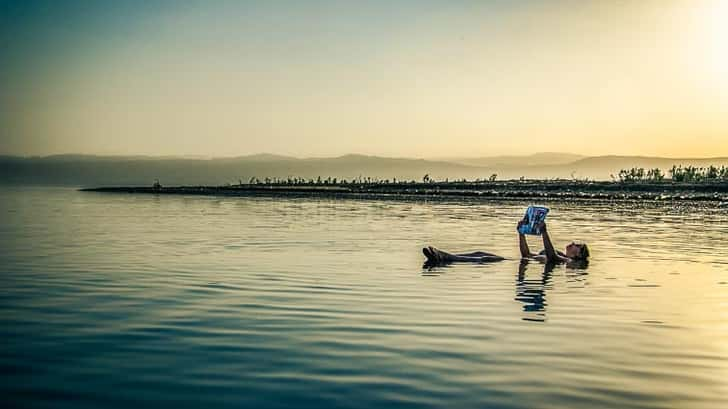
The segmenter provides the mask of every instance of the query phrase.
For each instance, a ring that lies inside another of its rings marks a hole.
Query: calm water
[[[584,239],[591,244],[593,260],[586,270],[559,266],[548,272],[538,263],[519,265],[515,224],[527,203],[426,203],[113,195],[41,188],[3,190],[0,194],[0,265],[3,283],[0,292],[1,392],[6,405],[28,407],[262,407],[272,407],[633,408],[728,408],[728,209],[690,206],[548,203],[551,234],[559,248],[572,239]],[[449,250],[488,250],[514,259],[499,263],[423,269],[420,248],[427,243]],[[533,250],[541,249],[537,238],[529,240]]]

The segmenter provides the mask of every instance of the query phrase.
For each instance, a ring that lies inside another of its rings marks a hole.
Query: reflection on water
[[[553,285],[552,278],[554,269],[558,265],[551,263],[537,263],[527,260],[522,260],[519,265],[516,283],[516,295],[515,300],[523,303],[523,309],[524,313],[528,313],[522,319],[526,321],[534,321],[541,322],[545,321],[547,316],[546,311],[547,303],[546,298],[547,290],[551,290]],[[566,283],[580,283],[586,286],[587,272],[588,265],[583,265],[573,269],[568,266],[564,271],[564,275]],[[527,277],[527,270],[529,266],[535,264],[541,273],[538,277]],[[569,288],[575,288],[573,285]]]
[[[553,270],[559,265],[554,263],[542,263],[531,260],[521,260],[518,264],[515,285],[516,295],[514,300],[522,304],[524,315],[521,320],[528,321],[542,322],[546,320],[547,292],[552,289],[553,284],[552,280]],[[586,286],[587,270],[588,264],[574,268],[569,266],[563,271],[566,283],[581,283]],[[432,264],[427,262],[423,265],[422,276],[431,276],[435,277],[444,274],[448,269],[468,263],[455,263],[442,265]],[[531,270],[541,272],[531,275],[527,273],[530,266]]]
[[[527,278],[526,273],[529,261],[520,261],[519,266],[516,284],[516,301],[522,302],[524,312],[533,314],[523,317],[524,320],[531,321],[544,321],[546,317],[545,310],[547,304],[546,299],[546,291],[552,286],[551,277],[555,264],[551,263],[542,264],[542,271],[538,278]]]
[[[552,274],[557,264],[551,263],[541,263],[531,260],[521,260],[518,264],[518,270],[516,275],[515,288],[516,292],[515,301],[521,303],[524,314],[521,320],[540,322],[546,321],[547,293],[552,287]],[[444,274],[448,269],[468,263],[456,263],[441,265],[425,262],[423,265],[422,276],[438,276]],[[585,266],[579,269],[567,268],[564,273],[567,282],[576,282],[585,281],[587,273]],[[537,271],[540,273],[529,275],[527,272],[530,266],[532,271]]]
[[[6,189],[0,193],[0,258],[4,286],[0,292],[2,395],[11,407],[309,407],[708,408],[728,407],[728,240],[728,211],[710,204],[549,202],[551,235],[557,248],[577,238],[589,242],[593,258],[588,268],[520,262],[514,225],[528,202],[386,202],[115,195],[83,193],[62,189]],[[508,257],[503,263],[459,264],[422,270],[421,246],[429,244],[448,250],[485,250]]]

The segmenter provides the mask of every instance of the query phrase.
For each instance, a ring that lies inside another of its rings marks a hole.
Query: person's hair
[[[588,260],[588,259],[590,255],[589,249],[586,243],[582,243],[580,246],[580,251],[577,257],[578,259],[583,260]]]

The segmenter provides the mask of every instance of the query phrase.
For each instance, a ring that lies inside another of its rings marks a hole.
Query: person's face
[[[582,249],[582,245],[575,242],[572,242],[566,246],[566,250],[565,253],[567,257],[572,258],[578,258],[581,254]]]

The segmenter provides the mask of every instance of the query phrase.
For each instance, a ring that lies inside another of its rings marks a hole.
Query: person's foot
[[[430,254],[430,249],[426,248],[428,247],[423,247],[422,250],[422,254],[424,254],[427,259],[427,261],[432,261],[432,254]]]
[[[433,256],[437,261],[440,264],[446,261],[446,258],[444,254],[439,250],[438,249],[431,246],[427,246]]]
[[[423,246],[422,251],[426,258],[428,263],[436,264],[438,262],[436,256],[431,251],[428,247],[424,247]]]

